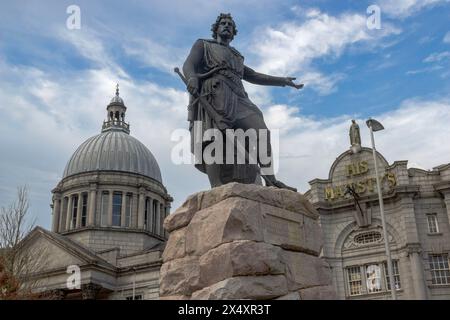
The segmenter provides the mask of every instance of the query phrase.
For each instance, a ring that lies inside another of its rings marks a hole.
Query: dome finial
[[[119,96],[119,83],[117,83],[116,88],[116,96]]]

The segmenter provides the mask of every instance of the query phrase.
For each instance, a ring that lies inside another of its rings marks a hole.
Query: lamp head
[[[372,128],[372,131],[380,131],[384,129],[383,125],[379,122],[376,120],[371,118],[367,120],[366,123],[369,128]]]

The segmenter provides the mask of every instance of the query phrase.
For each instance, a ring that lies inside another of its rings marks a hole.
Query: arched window
[[[73,195],[72,198],[72,206],[71,211],[72,209],[71,222],[70,229],[75,229],[76,227],[77,218],[78,214],[78,195]]]
[[[83,193],[82,196],[82,200],[81,217],[81,227],[85,227],[87,223],[87,213],[88,199],[88,195],[87,193]]]
[[[110,115],[110,121],[114,120],[113,119],[113,113],[111,110]]]
[[[119,111],[116,111],[115,114],[115,120],[119,120]]]
[[[381,240],[381,233],[380,233],[376,231],[372,231],[370,232],[362,233],[355,236],[354,241],[358,244],[366,244],[373,243],[377,242]]]
[[[120,192],[114,192],[113,194],[113,198],[112,225],[115,226],[121,226],[121,221],[122,201],[122,193]]]

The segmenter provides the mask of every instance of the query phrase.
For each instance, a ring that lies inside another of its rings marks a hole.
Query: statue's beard
[[[219,34],[219,35],[221,39],[225,39],[230,41],[233,40],[233,36],[232,32],[223,32]]]

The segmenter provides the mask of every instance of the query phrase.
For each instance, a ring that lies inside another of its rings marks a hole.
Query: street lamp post
[[[384,128],[381,123],[374,119],[370,119],[366,121],[366,123],[370,130],[372,147],[374,164],[375,168],[376,180],[379,203],[382,225],[384,240],[385,248],[387,259],[388,272],[391,291],[392,300],[396,300],[396,294],[395,281],[393,272],[393,268],[390,249],[389,242],[388,233],[387,233],[382,194],[377,162],[375,145],[373,132],[383,130]]]

